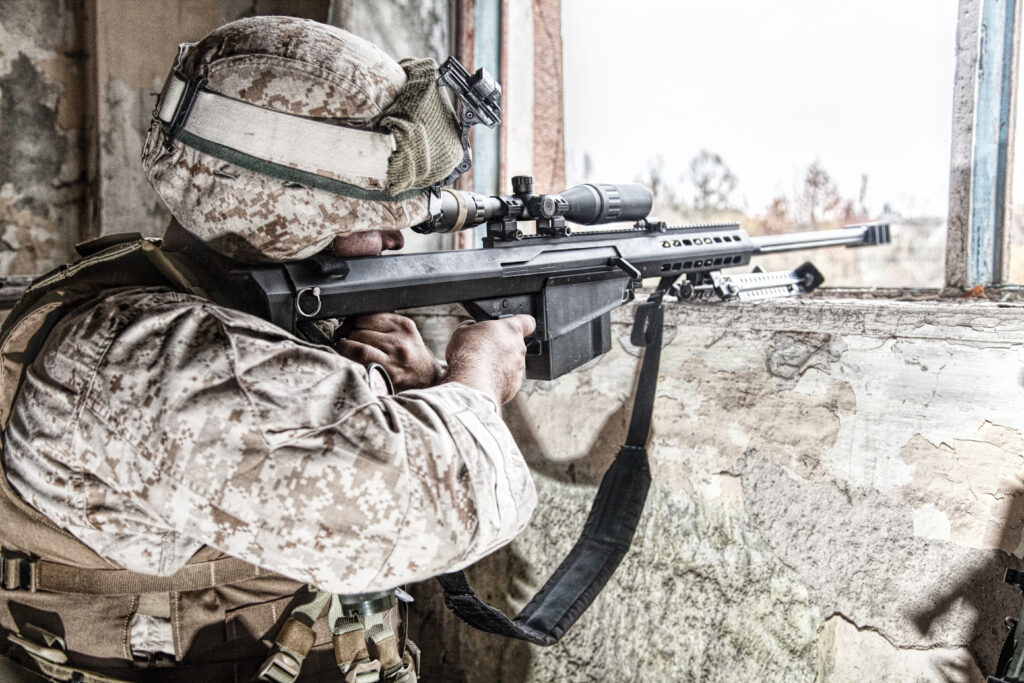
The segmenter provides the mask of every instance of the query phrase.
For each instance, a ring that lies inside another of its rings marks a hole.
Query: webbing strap
[[[607,582],[628,550],[642,512],[650,482],[650,474],[645,447],[650,428],[660,361],[663,322],[662,299],[673,278],[666,278],[648,301],[638,307],[633,329],[632,343],[645,348],[627,439],[602,480],[580,537],[567,556],[540,590],[514,619],[487,604],[473,591],[462,571],[437,576],[443,590],[445,604],[456,616],[477,629],[541,645],[551,645],[557,642],[588,607]]]
[[[27,669],[23,670],[25,677],[12,679],[16,681],[58,681],[72,683],[131,683],[127,680],[68,665],[51,662],[26,651],[40,671],[42,675],[38,675]],[[13,666],[21,668],[14,660],[4,658]]]
[[[56,681],[65,681],[69,683],[128,683],[139,681],[139,672],[128,669],[108,670],[95,670],[57,663],[24,650],[17,651],[18,659],[12,656],[17,650],[11,648],[6,655],[0,655],[0,681],[7,683],[52,683]],[[250,659],[241,659],[229,662],[178,663],[171,667],[155,667],[145,669],[145,683],[193,683],[197,681],[227,681],[244,680],[240,674],[249,671],[257,663]],[[119,677],[128,674],[129,680]]]
[[[275,643],[269,655],[260,667],[257,676],[257,680],[272,683],[292,683],[299,677],[304,660],[315,643],[315,634],[312,627],[325,607],[331,599],[331,593],[316,591],[308,600],[295,606],[275,639]]]
[[[100,595],[135,595],[145,593],[186,592],[239,582],[270,574],[267,570],[231,557],[187,565],[170,576],[159,577],[126,570],[104,569],[89,569],[42,560],[33,560],[19,554],[10,554],[5,550],[0,563],[5,580],[2,588],[8,590],[26,589],[36,591]]]

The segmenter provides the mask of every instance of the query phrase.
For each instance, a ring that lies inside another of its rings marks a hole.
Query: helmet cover
[[[143,166],[149,180],[180,224],[221,254],[242,262],[279,261],[307,258],[329,245],[337,234],[357,231],[401,229],[428,219],[427,198],[423,192],[401,200],[383,201],[352,197],[282,180],[232,164],[176,141],[167,150],[163,125],[154,119],[143,150]],[[357,129],[374,130],[386,124],[390,108],[408,83],[406,69],[371,43],[342,29],[299,18],[261,16],[228,23],[193,45],[182,45],[174,69],[187,78],[206,77],[206,90],[270,110]],[[388,191],[388,178],[340,177],[324,170],[325,175],[369,191]],[[442,133],[457,142],[457,125],[453,111],[447,112]],[[436,164],[435,174],[442,178],[456,165],[459,154],[449,154],[454,161]]]

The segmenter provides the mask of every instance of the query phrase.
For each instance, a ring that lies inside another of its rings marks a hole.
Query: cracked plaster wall
[[[232,20],[255,15],[280,14],[312,18],[324,22],[330,0],[184,0],[169,3],[156,0],[134,0],[130,2],[95,2],[96,81],[100,92],[95,94],[98,124],[97,143],[97,180],[94,231],[106,234],[137,232],[156,237],[163,233],[170,215],[141,171],[140,154],[156,99],[172,64],[179,43],[197,41],[214,29]]]
[[[1001,582],[1005,566],[1020,567],[1024,439],[1024,322],[1021,305],[804,300],[781,303],[677,306],[669,315],[650,452],[654,485],[631,552],[598,600],[560,644],[546,650],[471,632],[445,611],[433,586],[418,586],[418,642],[435,655],[427,658],[428,673],[447,681],[551,681],[661,680],[696,681],[981,681],[992,669],[1005,632],[1001,619],[1019,611],[1020,595]],[[525,604],[577,537],[597,483],[625,435],[638,358],[629,341],[630,310],[616,311],[612,353],[554,382],[529,382],[505,414],[536,476],[541,503],[531,527],[517,541],[468,572],[477,592],[513,613]],[[420,319],[425,335],[441,348],[454,318],[431,314]]]
[[[178,43],[198,40],[219,25],[246,16],[280,14],[328,20],[329,0],[204,0],[107,2],[92,0],[0,0],[0,276],[40,273],[72,258],[74,243],[102,234],[133,232],[159,237],[170,215],[141,172],[140,155],[156,97],[172,64]],[[338,0],[333,4],[337,23],[378,43],[397,56],[431,56],[441,61],[450,51],[449,0],[396,0],[385,2]],[[427,236],[411,240],[413,251],[442,248],[443,236]]]
[[[0,276],[32,274],[45,271],[66,260],[80,227],[86,186],[83,135],[84,58],[81,30],[83,19],[82,3],[71,0],[39,0],[35,2],[0,0]]]
[[[140,152],[156,97],[171,66],[179,42],[194,41],[230,20],[260,14],[284,14],[326,20],[329,0],[205,0],[108,2],[93,0],[0,0],[0,276],[38,274],[72,258],[74,243],[101,234],[137,231],[147,235],[161,235],[170,216],[141,172]]]

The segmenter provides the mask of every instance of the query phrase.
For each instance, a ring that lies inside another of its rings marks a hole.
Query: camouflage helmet
[[[346,31],[309,20],[285,17],[256,17],[228,23],[197,43],[182,45],[161,98],[143,150],[143,166],[149,180],[180,225],[220,253],[243,262],[295,260],[308,257],[328,246],[337,234],[357,231],[403,229],[428,219],[426,188],[449,175],[462,156],[457,119],[448,100],[438,93],[436,64],[431,60],[403,60],[399,64],[374,45]],[[277,151],[261,156],[240,152],[230,139],[262,143],[282,120],[290,127],[276,141]],[[364,136],[352,147],[323,149],[316,136],[322,132]],[[230,138],[212,142],[189,131],[205,117]],[[362,138],[370,138],[380,162],[369,172],[360,161],[367,150]],[[223,104],[227,113],[198,115],[202,101],[210,111]],[[314,128],[313,140],[297,132],[310,125]],[[250,123],[268,118],[275,119],[269,124]]]

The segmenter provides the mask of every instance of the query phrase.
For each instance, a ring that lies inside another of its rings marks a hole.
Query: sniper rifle
[[[429,191],[430,219],[413,229],[423,233],[456,231],[487,224],[483,249],[340,259],[325,252],[303,261],[218,270],[216,300],[257,315],[317,343],[331,343],[315,324],[315,320],[459,302],[476,321],[523,313],[533,315],[537,330],[527,339],[526,375],[534,379],[555,379],[611,349],[610,311],[633,299],[644,278],[660,278],[654,293],[638,307],[631,342],[645,349],[627,440],[603,478],[580,538],[549,580],[513,620],[477,597],[461,571],[439,576],[446,605],[460,618],[478,629],[542,645],[556,643],[599,593],[629,548],[651,483],[646,447],[655,395],[662,338],[662,299],[669,294],[683,302],[706,296],[745,300],[802,294],[816,289],[825,279],[810,262],[786,272],[727,274],[722,269],[746,266],[757,255],[834,246],[859,247],[889,243],[889,226],[883,223],[773,236],[750,236],[735,223],[674,227],[648,217],[652,204],[651,192],[641,185],[584,184],[553,194],[534,194],[532,176],[513,178],[513,195],[488,196],[444,188],[472,166],[468,129],[477,122],[493,128],[500,120],[500,85],[481,68],[472,76],[452,57],[441,66],[439,83],[451,89],[459,104],[463,158],[451,175]],[[375,612],[395,601],[391,591],[342,597],[343,610]],[[636,221],[632,228],[602,232],[573,233],[567,222],[591,225]],[[518,224],[534,220],[537,234],[524,235]]]
[[[552,576],[514,620],[477,597],[461,571],[439,576],[447,606],[460,618],[478,629],[543,645],[555,644],[595,598],[628,550],[646,498],[650,477],[645,446],[650,428],[662,339],[662,300],[667,294],[683,302],[706,297],[725,301],[761,299],[810,293],[825,280],[810,262],[791,271],[732,274],[722,269],[747,266],[755,256],[835,246],[862,247],[889,243],[889,224],[875,223],[837,229],[752,237],[735,223],[672,227],[649,217],[652,195],[643,185],[584,184],[556,194],[534,194],[531,176],[513,178],[513,195],[491,197],[450,189],[432,190],[429,220],[413,229],[423,233],[448,232],[486,224],[483,248],[341,259],[325,252],[303,261],[229,269],[216,279],[227,287],[216,299],[271,321],[314,342],[331,343],[313,322],[317,320],[459,302],[476,321],[527,312],[537,320],[536,330],[527,340],[526,375],[534,379],[552,380],[611,350],[610,311],[632,300],[645,278],[660,278],[653,294],[637,308],[631,343],[645,348],[627,439],[604,476],[579,540]],[[595,225],[634,220],[632,228],[574,233],[567,222]],[[355,603],[391,598],[386,591],[379,596],[347,596]],[[524,235],[518,224],[535,220],[536,234]]]
[[[816,289],[825,279],[810,262],[791,271],[732,274],[722,270],[746,266],[758,255],[837,246],[858,247],[889,243],[889,224],[877,223],[837,229],[751,237],[736,222],[677,227],[647,217],[652,201],[650,190],[641,185],[582,184],[557,194],[534,195],[530,176],[513,178],[514,195],[490,197],[446,188],[433,196],[433,219],[413,229],[422,232],[448,232],[487,224],[483,248],[341,259],[324,252],[308,260],[231,269],[226,275],[226,291],[246,294],[230,304],[297,334],[316,335],[312,321],[459,302],[476,321],[527,312],[537,320],[537,329],[527,340],[527,378],[552,380],[611,350],[610,310],[631,301],[644,278],[661,278],[660,289],[683,302],[701,298],[752,300],[803,294]],[[632,228],[572,233],[566,221],[587,225],[636,220]],[[524,235],[517,225],[524,221],[537,221],[537,235]]]

